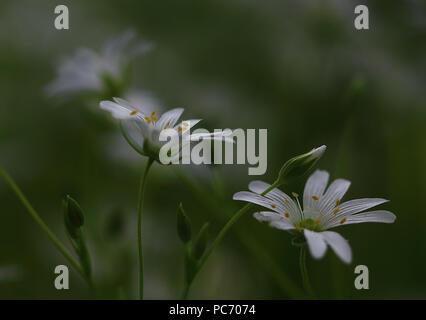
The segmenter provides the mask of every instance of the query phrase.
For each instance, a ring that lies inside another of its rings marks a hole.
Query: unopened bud
[[[177,217],[177,229],[178,235],[181,240],[185,244],[191,240],[191,223],[188,217],[185,213],[182,204],[180,203],[178,208]]]
[[[277,183],[279,185],[286,183],[307,173],[317,162],[321,157],[326,149],[325,145],[314,149],[309,152],[295,157],[288,160],[282,167],[280,171],[278,176]]]
[[[198,260],[202,257],[207,246],[208,237],[208,233],[209,223],[205,223],[202,227],[195,241],[193,246],[192,253],[193,257]]]

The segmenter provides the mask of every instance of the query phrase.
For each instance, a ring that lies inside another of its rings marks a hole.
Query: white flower
[[[49,95],[64,95],[77,93],[83,91],[99,91],[106,90],[105,86],[111,85],[120,86],[125,79],[124,72],[130,60],[139,55],[144,53],[150,49],[151,45],[147,43],[134,41],[136,37],[136,33],[132,30],[128,30],[117,37],[107,41],[99,53],[87,48],[81,48],[72,56],[67,58],[59,65],[57,78],[47,86],[47,91]]]
[[[161,148],[167,141],[160,141],[160,136],[161,132],[168,129],[173,129],[179,136],[185,136],[180,147],[181,148],[192,141],[198,141],[199,139],[220,140],[224,137],[224,141],[233,143],[233,139],[229,136],[233,133],[230,130],[219,133],[197,133],[191,134],[190,129],[202,120],[198,119],[185,120],[177,123],[184,110],[183,108],[176,108],[163,113],[159,118],[156,109],[147,115],[141,107],[132,105],[126,100],[119,98],[113,98],[114,101],[100,101],[100,108],[109,112],[112,116],[120,121],[123,133],[128,143],[138,152],[143,155],[158,159],[158,154]]]
[[[283,230],[295,230],[303,234],[313,257],[317,259],[324,257],[328,244],[344,263],[350,263],[352,259],[352,253],[348,242],[338,233],[325,230],[344,225],[368,222],[393,223],[397,217],[392,213],[384,210],[370,211],[364,211],[388,201],[380,198],[368,198],[352,200],[341,202],[342,198],[350,186],[350,182],[343,179],[337,179],[326,189],[329,177],[328,172],[317,170],[309,178],[306,183],[303,196],[303,210],[300,204],[296,193],[292,193],[294,199],[278,189],[273,189],[265,195],[261,195],[270,185],[261,181],[254,181],[249,184],[249,189],[253,192],[237,192],[232,199],[245,201],[266,207],[268,211],[255,212],[254,216],[257,220],[269,222],[270,226]]]

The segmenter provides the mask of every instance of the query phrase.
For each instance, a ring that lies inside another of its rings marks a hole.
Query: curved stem
[[[142,212],[145,188],[147,175],[152,164],[154,160],[150,157],[145,168],[142,174],[140,184],[138,200],[138,206],[137,210],[138,214],[138,246],[139,268],[139,299],[143,300],[144,283],[143,272],[143,258],[142,235]]]
[[[54,234],[44,222],[39,215],[31,205],[20,189],[16,184],[12,178],[0,167],[0,174],[10,186],[29,213],[34,220],[62,254],[70,263],[71,265],[75,267],[82,277],[87,280],[87,278],[84,272],[81,267],[61,242]]]
[[[306,246],[302,246],[300,250],[299,264],[301,272],[303,286],[307,293],[310,297],[315,298],[315,295],[313,291],[312,287],[310,283],[307,269],[306,264]]]
[[[212,253],[219,244],[224,236],[233,225],[241,218],[243,214],[250,210],[254,205],[250,203],[247,204],[233,215],[221,230],[213,242],[209,247],[199,262],[197,266],[196,272],[192,280],[187,285],[185,290],[189,290],[184,296],[185,298],[188,294],[192,282]],[[273,189],[277,187],[277,182],[274,182],[269,188],[264,191],[261,195],[265,195],[266,194]]]

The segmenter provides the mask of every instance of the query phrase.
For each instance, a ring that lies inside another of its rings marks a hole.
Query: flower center
[[[321,229],[319,225],[320,221],[321,220],[314,220],[310,218],[306,219],[303,219],[295,225],[297,231],[301,232],[303,229],[307,229],[309,230],[318,232],[322,230]]]

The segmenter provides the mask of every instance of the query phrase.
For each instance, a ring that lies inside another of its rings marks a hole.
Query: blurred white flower
[[[381,210],[364,212],[366,210],[389,201],[381,198],[369,198],[352,200],[341,203],[342,198],[350,186],[350,182],[343,179],[334,180],[326,191],[329,176],[328,172],[317,170],[309,178],[306,183],[303,196],[303,210],[300,204],[296,193],[292,193],[295,200],[277,188],[273,189],[265,195],[261,195],[270,185],[261,181],[254,181],[249,184],[249,188],[252,192],[245,191],[234,194],[233,199],[250,202],[267,208],[272,211],[255,212],[254,216],[257,220],[269,222],[270,226],[283,230],[295,230],[303,234],[313,257],[317,259],[324,257],[328,244],[344,263],[350,263],[352,259],[351,249],[347,241],[338,233],[325,230],[344,225],[369,222],[393,223],[396,217],[392,212]]]
[[[74,55],[63,60],[58,67],[56,79],[51,82],[47,87],[47,91],[50,96],[61,95],[68,95],[86,91],[104,91],[108,90],[110,86],[122,86],[126,79],[126,70],[130,61],[137,56],[147,52],[153,45],[144,41],[136,40],[136,33],[132,30],[128,30],[120,35],[106,42],[99,53],[87,48],[79,48]]]
[[[227,142],[233,142],[231,136],[232,130],[212,133],[197,133],[191,134],[190,129],[201,121],[201,119],[195,119],[187,120],[177,123],[184,110],[183,108],[176,108],[163,113],[158,119],[157,114],[157,110],[153,110],[150,114],[146,113],[145,108],[134,105],[123,99],[119,98],[113,98],[114,101],[100,101],[100,108],[109,112],[112,116],[120,121],[122,132],[128,143],[141,155],[148,156],[154,159],[158,159],[159,151],[166,141],[160,141],[160,135],[163,130],[172,129],[180,136],[186,133],[182,142],[181,148],[192,141],[198,141],[199,139],[220,140],[223,138]]]

